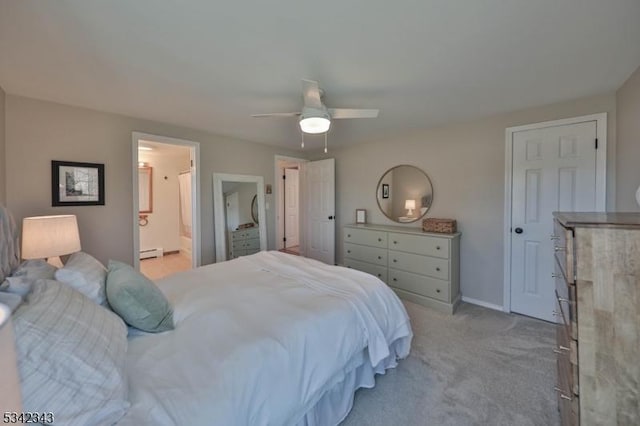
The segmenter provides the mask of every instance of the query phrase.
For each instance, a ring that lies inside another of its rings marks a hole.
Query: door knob
[[[519,227],[518,227],[514,229],[515,233],[520,234],[521,234],[523,233],[523,229]]]
[[[334,216],[328,216],[329,221],[330,220],[333,220],[334,218]]]

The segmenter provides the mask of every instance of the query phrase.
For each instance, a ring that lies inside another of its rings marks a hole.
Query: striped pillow
[[[32,412],[54,412],[56,424],[73,425],[91,425],[114,424],[128,410],[126,377],[124,372],[127,343],[125,324],[117,315],[94,303],[77,291],[56,281],[40,279],[35,282],[32,291],[13,314],[24,410]]]
[[[102,305],[106,305],[105,282],[107,274],[107,270],[100,262],[90,255],[83,252],[76,252],[70,256],[63,268],[58,269],[55,273],[55,279],[58,281],[68,285],[80,292],[98,304]]]

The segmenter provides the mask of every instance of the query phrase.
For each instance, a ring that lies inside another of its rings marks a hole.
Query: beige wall
[[[6,157],[5,148],[5,100],[6,96],[1,86],[0,88],[0,204],[5,204],[6,200],[5,187],[6,187],[5,180]]]
[[[386,170],[398,164],[412,164],[424,170],[431,178],[434,189],[434,200],[429,216],[457,218],[461,235],[461,283],[463,296],[499,305],[503,304],[503,234],[505,159],[505,128],[515,126],[608,111],[609,149],[609,166],[615,165],[615,94],[599,96],[501,115],[469,123],[449,126],[369,142],[335,151],[337,188],[336,194],[337,212],[337,261],[342,262],[342,225],[354,222],[355,208],[367,208],[367,218],[370,223],[387,224],[391,223],[379,210],[376,204],[376,183]],[[611,195],[614,182],[611,178],[608,183]],[[614,176],[610,166],[610,178]],[[608,205],[614,206],[612,198]]]
[[[6,129],[7,171],[6,194],[7,205],[19,221],[25,216],[69,213],[77,215],[83,249],[105,263],[110,258],[129,262],[133,261],[133,221],[131,145],[132,132],[137,131],[201,142],[201,184],[200,188],[201,210],[202,264],[214,262],[212,179],[213,172],[258,175],[264,176],[266,184],[274,184],[274,154],[294,155],[293,151],[222,137],[191,129],[11,95],[6,96]],[[106,206],[51,207],[51,169],[50,160],[63,160],[105,163],[106,185]],[[267,213],[268,247],[274,246],[274,216],[272,207]],[[273,204],[272,195],[266,195],[266,202]]]
[[[640,211],[640,207],[635,200],[635,193],[640,185],[640,68],[638,68],[617,92],[617,191],[617,200],[616,207],[618,211]]]

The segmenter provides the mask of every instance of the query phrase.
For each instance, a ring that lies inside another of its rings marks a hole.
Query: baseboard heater
[[[161,257],[164,255],[163,248],[153,248],[151,249],[141,250],[140,253],[140,260],[144,259],[157,257]]]

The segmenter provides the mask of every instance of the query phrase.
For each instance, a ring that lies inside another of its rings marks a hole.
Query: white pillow
[[[90,255],[83,252],[76,252],[70,256],[63,268],[58,269],[55,273],[56,280],[70,286],[83,294],[96,303],[102,305],[106,305],[105,283],[107,274],[107,270],[100,262]]]
[[[118,316],[107,309],[97,305],[80,293],[67,286],[53,280],[39,280],[34,283],[32,291],[14,313],[12,317],[15,331],[24,410],[31,412],[54,412],[56,424],[73,425],[113,425],[124,415],[129,406],[127,399],[127,386],[124,369],[127,344],[125,324]]]

